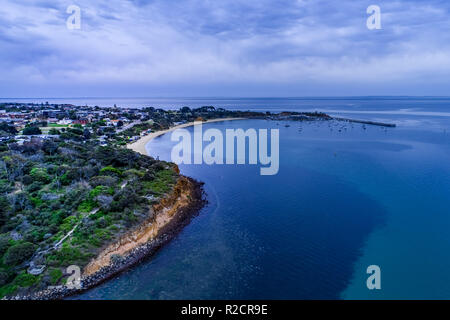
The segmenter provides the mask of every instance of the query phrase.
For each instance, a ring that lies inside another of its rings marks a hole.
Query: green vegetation
[[[63,273],[60,269],[56,268],[50,268],[49,271],[50,281],[51,285],[55,285],[58,284],[59,280],[62,278],[63,274]]]
[[[173,170],[162,170],[157,173],[154,180],[151,181],[147,181],[143,184],[148,188],[146,189],[150,190],[159,195],[161,195],[169,191],[171,186],[174,182]]]
[[[69,127],[69,125],[63,124],[61,124],[51,123],[47,125],[48,127],[57,128],[65,128]]]
[[[23,135],[38,135],[42,134],[42,132],[39,127],[35,126],[28,126],[23,129]]]
[[[18,133],[14,126],[9,125],[5,122],[0,122],[0,136],[7,136],[11,134],[14,135]]]
[[[142,109],[120,109],[115,106],[107,108],[65,105],[8,103],[0,103],[1,109],[7,112],[21,113],[19,117],[13,115],[5,122],[0,123],[0,298],[6,295],[29,293],[53,285],[63,284],[66,279],[66,267],[73,264],[83,267],[108,243],[118,238],[131,227],[149,217],[151,205],[171,190],[178,177],[174,165],[144,156],[122,147],[138,136],[169,128],[179,123],[230,117],[271,117],[270,113],[232,111],[208,106],[192,109],[188,107],[169,111],[150,107]],[[73,125],[48,124],[50,118],[74,120]],[[29,137],[43,134],[42,131],[56,137]],[[29,138],[18,137],[18,129]]]
[[[18,244],[9,247],[3,257],[3,262],[5,265],[14,266],[18,265],[18,264],[22,263],[28,259],[33,255],[35,249],[35,245],[29,242],[26,242]]]
[[[35,284],[39,281],[39,278],[30,274],[25,273],[27,272],[22,272],[14,279],[13,284],[19,287],[27,288]]]
[[[94,140],[85,138],[85,132],[77,128],[70,128],[61,133],[59,138],[44,139],[34,138],[22,145],[11,143],[0,152],[0,298],[6,295],[24,294],[53,285],[64,284],[66,267],[74,264],[83,267],[100,251],[101,247],[118,238],[131,227],[149,217],[150,207],[157,198],[170,191],[176,181],[177,175],[174,165],[144,156],[127,149],[109,145],[104,147],[98,145]],[[38,273],[29,274],[30,263],[38,269]],[[54,245],[62,240],[59,246],[55,250]],[[65,238],[72,230],[72,234]]]

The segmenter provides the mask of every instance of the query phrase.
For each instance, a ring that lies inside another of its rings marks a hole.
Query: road
[[[131,128],[135,125],[141,123],[141,121],[136,121],[131,123],[127,125],[126,125],[121,128],[116,130],[116,133],[120,133]]]

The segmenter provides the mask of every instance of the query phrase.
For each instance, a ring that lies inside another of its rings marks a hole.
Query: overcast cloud
[[[308,96],[355,95],[450,95],[450,2],[446,0],[409,1],[347,0],[332,1],[316,0],[220,0],[153,0],[92,1],[6,0],[0,5],[0,97],[149,96]],[[368,30],[366,26],[366,8],[372,4],[380,5],[382,12],[382,30]],[[66,29],[67,7],[74,4],[81,8],[81,30]]]

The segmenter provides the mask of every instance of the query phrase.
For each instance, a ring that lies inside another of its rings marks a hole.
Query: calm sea
[[[129,107],[138,108],[151,107],[169,109],[178,109],[183,106],[196,107],[207,106],[211,105],[224,108],[238,110],[253,110],[268,111],[291,110],[339,110],[347,112],[352,111],[393,111],[410,112],[417,111],[438,112],[443,110],[449,113],[450,97],[387,97],[325,97],[283,98],[222,98],[218,97],[206,98],[87,98],[0,98],[0,102],[45,103],[84,105],[106,107],[111,107],[115,105],[119,107]]]
[[[335,122],[290,123],[259,120],[247,120],[209,124],[203,128],[216,128],[222,131],[233,128],[280,129],[280,171],[276,176],[259,176],[259,166],[201,165],[181,165],[181,172],[204,182],[209,204],[172,242],[144,263],[108,282],[81,295],[77,299],[409,299],[450,298],[450,134],[450,100],[446,98],[330,98],[326,99],[282,99],[194,100],[190,106],[211,105],[257,110],[294,110],[319,109],[360,119],[374,119],[397,123],[397,129]],[[147,146],[150,155],[169,161],[173,143],[169,134],[155,139]],[[367,290],[367,268],[370,264],[381,267],[381,290]],[[179,105],[189,105],[184,99]]]

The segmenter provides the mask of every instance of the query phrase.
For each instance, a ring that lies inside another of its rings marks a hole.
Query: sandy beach
[[[153,139],[164,134],[168,133],[177,129],[193,126],[197,122],[190,122],[175,126],[166,130],[159,131],[151,133],[145,136],[134,142],[127,145],[127,148],[144,155],[148,155],[146,148],[146,145]],[[239,120],[243,120],[246,118],[222,118],[220,119],[213,119],[201,122],[203,124],[216,122],[229,121]]]

